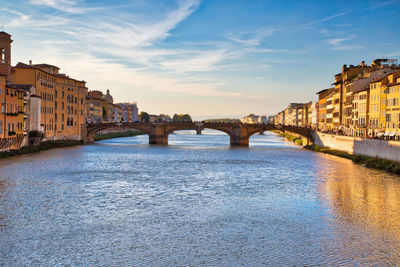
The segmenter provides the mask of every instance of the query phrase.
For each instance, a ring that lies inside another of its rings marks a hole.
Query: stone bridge
[[[86,124],[82,125],[82,140],[86,143],[94,142],[94,138],[95,134],[101,131],[109,129],[129,129],[142,131],[144,133],[149,135],[149,143],[151,144],[168,145],[168,136],[175,131],[186,130],[196,130],[199,135],[203,129],[211,129],[221,131],[229,135],[231,146],[248,146],[250,136],[257,133],[262,133],[266,131],[276,130],[284,132],[287,131],[298,135],[307,140],[307,143],[312,143],[313,139],[313,132],[311,129],[303,127],[285,126],[277,126],[270,124],[253,124],[231,123],[207,123],[203,122],[171,123],[163,122],[159,123],[143,122],[130,122],[126,123],[108,123]]]

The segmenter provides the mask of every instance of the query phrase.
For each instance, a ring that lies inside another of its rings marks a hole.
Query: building
[[[5,75],[0,75],[0,93],[1,103],[0,134],[0,150],[9,149],[15,149],[20,147],[26,134],[24,128],[25,123],[24,108],[24,100],[25,92],[22,90],[6,82],[7,76]]]
[[[258,122],[258,118],[260,117],[253,114],[249,114],[249,115],[242,118],[239,120],[243,123],[250,124],[257,124]]]
[[[269,122],[268,118],[265,116],[259,116],[257,120],[257,123],[262,124],[268,124]]]
[[[369,92],[370,92],[369,88],[365,88],[358,91],[354,91],[353,108],[353,135],[357,137],[367,137],[368,133],[368,123],[369,119],[368,115],[369,107]]]
[[[107,109],[105,108],[106,102],[104,99],[94,97],[90,95],[89,94],[86,98],[86,123],[102,123],[108,121],[108,115],[107,117],[108,107]]]
[[[41,97],[41,130],[46,138],[51,140],[64,139],[74,139],[79,140],[81,137],[81,127],[85,122],[85,106],[87,90],[84,81],[77,80],[70,77],[65,74],[59,73],[59,68],[55,66],[47,64],[39,64],[33,65],[31,61],[29,65],[20,62],[16,66],[12,68],[12,79],[15,84],[29,84],[33,86],[37,89],[37,95]]]
[[[283,111],[279,112],[275,117],[275,119],[274,124],[278,126],[280,126],[284,125],[285,121],[285,112]]]
[[[329,110],[333,109],[332,108],[332,100],[331,95],[334,89],[335,88],[327,88],[329,89],[324,89],[318,92],[317,91],[318,97],[318,128],[323,131],[329,130],[328,126],[328,122],[330,125],[332,122],[332,115],[327,116],[328,102],[328,97],[329,99]],[[331,115],[331,110],[330,113]]]
[[[386,97],[385,90],[387,82],[387,77],[380,79],[370,83],[370,97],[369,118],[370,126],[369,124],[370,135],[373,136],[381,137],[384,133],[386,129]]]
[[[169,115],[161,114],[159,115],[158,116],[158,121],[163,122],[172,122],[172,120],[170,116]]]
[[[392,74],[388,75],[388,82],[386,90],[386,97],[387,101],[386,110],[386,130],[385,134],[386,134],[388,138],[393,139],[400,140],[400,71]]]
[[[38,130],[38,125],[40,112],[40,108],[36,103],[41,103],[40,99],[36,95],[36,88],[29,84],[19,84],[12,81],[11,52],[11,35],[4,32],[0,32],[0,99],[1,103],[0,126],[0,150],[18,149],[22,146],[27,144],[29,131]]]
[[[308,114],[308,127],[315,128],[313,129],[318,128],[318,123],[319,111],[319,107],[318,102],[311,102],[310,107]]]
[[[302,103],[290,103],[286,109],[284,111],[284,125],[293,126],[298,126],[299,124],[299,112],[302,108],[304,104]]]
[[[137,103],[135,102],[131,103],[120,103],[115,105],[118,105],[123,111],[123,121],[126,122],[135,122],[139,120],[138,117],[139,116],[138,113]]]

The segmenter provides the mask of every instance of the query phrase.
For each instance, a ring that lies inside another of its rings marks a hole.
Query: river
[[[251,136],[249,148],[230,148],[228,136],[219,132],[205,131],[203,135],[181,132],[170,135],[169,146],[149,146],[147,135],[101,141],[92,145],[53,150],[0,160],[0,266],[241,266],[366,265],[400,264],[400,177],[354,164],[349,160],[304,150],[273,133]]]

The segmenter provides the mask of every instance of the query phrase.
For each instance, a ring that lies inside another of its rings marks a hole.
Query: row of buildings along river
[[[364,61],[359,65],[344,65],[341,72],[334,76],[334,81],[331,88],[324,89],[317,92],[318,100],[305,103],[290,103],[285,109],[274,116],[271,120],[277,125],[287,125],[305,127],[311,127],[321,131],[350,136],[372,138],[382,138],[394,140],[400,140],[400,65],[397,65],[397,60],[389,59],[375,59],[371,65],[366,65]]]
[[[73,78],[60,72],[58,67],[47,64],[25,64],[20,62],[14,66],[11,65],[11,35],[5,32],[0,32],[0,95],[1,103],[0,126],[0,150],[11,149],[17,149],[27,144],[29,133],[42,133],[47,140],[62,140],[66,139],[79,140],[81,136],[81,125],[87,123],[110,122],[130,122],[138,120],[138,108],[136,103],[115,103],[108,89],[105,95],[100,91],[94,90],[89,92],[85,81]]]

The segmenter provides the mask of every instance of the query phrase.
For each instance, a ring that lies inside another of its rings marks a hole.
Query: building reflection
[[[326,168],[320,176],[325,178],[320,185],[320,192],[330,209],[332,217],[337,221],[344,220],[352,223],[356,223],[366,229],[373,227],[375,231],[381,231],[387,233],[391,233],[393,238],[400,240],[400,181],[397,176],[390,175],[380,171],[371,170],[354,164],[350,161],[346,160],[340,160],[331,168]]]

